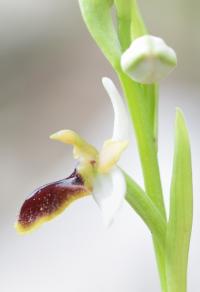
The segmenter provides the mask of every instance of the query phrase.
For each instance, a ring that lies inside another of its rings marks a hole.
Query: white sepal
[[[124,176],[122,172],[118,167],[114,167],[108,174],[98,174],[95,180],[93,188],[93,196],[95,200],[100,208],[102,213],[104,223],[108,226],[111,224],[117,212],[120,208],[124,200],[124,199],[126,192],[126,184]]]
[[[112,81],[112,80],[106,77],[105,76],[102,80],[103,85],[106,91],[109,96],[113,106],[114,114],[114,124],[112,140],[116,141],[123,140],[128,140],[129,136],[129,122],[128,113],[125,105],[116,87]]]

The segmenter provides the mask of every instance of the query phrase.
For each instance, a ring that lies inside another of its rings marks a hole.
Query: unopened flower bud
[[[121,66],[124,72],[128,75],[135,81],[141,83],[148,84],[155,83],[159,81],[164,77],[168,75],[175,67],[177,63],[177,59],[175,51],[171,48],[160,38],[153,36],[149,35],[145,35],[134,40],[131,45],[123,54],[121,58]]]

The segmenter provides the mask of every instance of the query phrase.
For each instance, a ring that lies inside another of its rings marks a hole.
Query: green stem
[[[138,5],[136,0],[132,0],[132,7],[131,11],[132,15],[131,30],[131,36],[132,40],[133,40],[143,35],[147,34],[147,30],[143,20],[140,13]]]
[[[126,50],[129,46],[131,42],[131,14],[132,4],[132,0],[128,0],[126,3],[126,5],[124,5],[124,0],[114,0],[115,5],[116,9],[117,23],[119,41],[120,41],[122,52]]]
[[[157,147],[155,147],[155,141],[152,129],[152,126],[147,113],[146,102],[145,97],[142,90],[140,85],[136,83],[131,80],[122,72],[118,72],[119,77],[123,87],[134,126],[137,140],[138,146],[142,167],[144,179],[146,193],[151,199],[159,211],[164,220],[166,221],[166,216],[162,192],[161,180],[160,179],[160,174],[157,156]],[[162,246],[158,239],[153,235],[153,239],[157,261],[160,277],[162,289],[163,292],[167,292],[167,284],[165,262],[165,250]]]
[[[154,138],[152,134],[152,128],[148,116],[146,108],[146,103],[145,96],[143,95],[139,84],[135,83],[128,77],[124,73],[120,72],[119,77],[121,82],[124,90],[131,116],[134,125],[138,146],[144,177],[145,188],[147,193],[155,204],[164,218],[166,218],[166,216],[163,198],[159,167],[157,157],[157,153]]]
[[[158,137],[158,85],[156,84],[148,84],[150,85],[144,84],[146,85],[142,85],[144,93],[145,98],[146,110],[146,111],[149,115],[150,122],[152,126],[152,133],[156,149],[157,149]]]

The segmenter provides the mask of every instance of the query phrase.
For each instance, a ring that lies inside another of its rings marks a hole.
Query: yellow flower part
[[[99,159],[98,171],[101,173],[106,173],[110,171],[112,167],[116,165],[116,164],[120,158],[121,155],[127,147],[129,142],[127,141],[120,141],[107,140],[104,144],[101,151],[100,150]]]
[[[71,130],[62,130],[50,136],[51,139],[56,140],[62,142],[66,144],[70,144],[74,146],[74,151],[73,151],[75,160],[76,159],[85,160],[89,160],[96,159],[98,155],[98,151],[91,145],[89,144],[81,137],[75,132]]]

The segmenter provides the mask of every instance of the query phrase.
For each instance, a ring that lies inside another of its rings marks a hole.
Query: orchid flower
[[[124,103],[112,81],[107,78],[103,78],[103,85],[111,100],[114,111],[114,126],[112,138],[105,141],[100,152],[76,133],[70,130],[63,130],[53,134],[50,138],[73,146],[74,158],[79,161],[78,166],[69,177],[56,182],[45,185],[35,190],[22,206],[16,226],[17,230],[21,233],[29,232],[58,215],[74,200],[91,195],[102,211],[103,218],[106,224],[110,224],[121,205],[125,196],[127,201],[143,220],[151,232],[158,268],[162,292],[187,292],[187,276],[188,257],[192,225],[193,203],[192,168],[189,135],[183,113],[178,108],[176,114],[174,159],[170,195],[170,207],[168,213],[164,201],[158,154],[159,147],[158,136],[159,82],[173,70],[178,62],[175,51],[165,43],[162,39],[149,34],[141,15],[136,0],[79,0],[80,9],[85,23],[91,35],[115,71],[122,87],[134,129],[142,170],[144,186],[140,186],[116,165],[128,144],[128,116]]]
[[[31,231],[60,214],[69,204],[75,200],[91,194],[101,210],[105,223],[109,225],[112,221],[115,215],[122,203],[126,192],[126,184],[124,176],[120,168],[116,165],[119,160],[122,153],[126,148],[128,144],[128,124],[126,108],[121,97],[112,81],[107,78],[102,78],[103,85],[109,96],[113,106],[114,112],[114,126],[112,138],[105,141],[100,152],[93,146],[89,144],[75,132],[70,130],[62,130],[50,136],[50,138],[73,146],[73,155],[79,162],[78,166],[69,177],[43,186],[35,190],[22,206],[16,226],[17,231],[21,233],[26,233]]]

